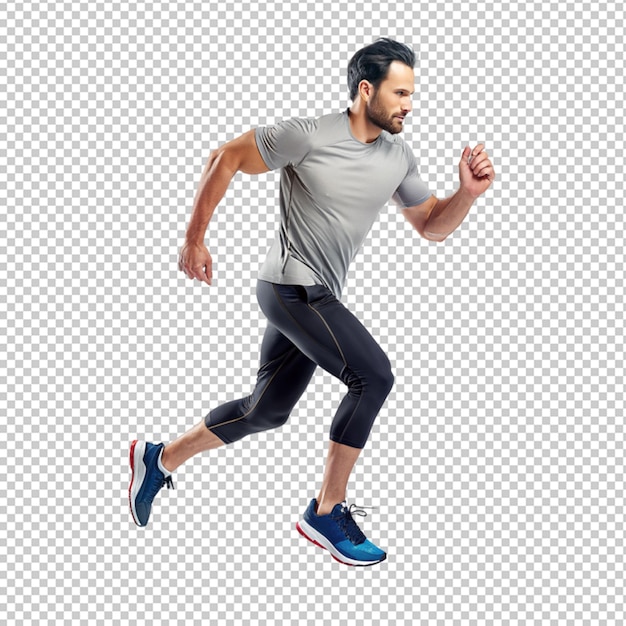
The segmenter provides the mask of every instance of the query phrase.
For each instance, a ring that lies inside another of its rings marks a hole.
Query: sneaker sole
[[[386,553],[381,559],[373,561],[361,561],[347,557],[337,550],[331,542],[313,528],[305,521],[302,520],[296,523],[296,528],[299,534],[315,545],[330,552],[331,556],[337,561],[342,564],[352,566],[369,566],[378,564],[386,559]]]
[[[132,475],[129,487],[129,504],[131,515],[135,524],[140,527],[144,525],[139,522],[135,507],[135,500],[142,486],[145,476],[145,465],[143,461],[146,446],[145,442],[135,440],[131,443],[129,458]]]

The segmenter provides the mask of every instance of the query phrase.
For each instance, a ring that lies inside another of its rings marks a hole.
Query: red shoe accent
[[[315,545],[321,548],[326,550],[326,548],[322,545],[316,541],[306,535],[302,529],[299,524],[299,522],[296,523],[296,528],[297,530],[302,536]]]
[[[134,480],[134,452],[135,446],[138,442],[138,440],[134,440],[131,445],[130,450],[130,465],[132,474],[128,492],[129,506],[132,518],[136,525],[140,525],[136,519],[133,513],[132,506],[131,492]]]
[[[134,450],[135,446],[138,442],[138,440],[134,440],[131,445],[130,450],[130,463],[131,469],[134,473]]]
[[[306,539],[315,545],[325,550],[327,549],[322,545],[316,541],[307,536],[300,526],[298,521],[296,524],[296,528],[300,535],[301,535]],[[353,564],[347,563],[342,561],[335,556],[331,552],[331,555],[335,560],[343,565],[354,566]]]

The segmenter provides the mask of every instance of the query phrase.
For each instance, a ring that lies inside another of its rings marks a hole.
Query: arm
[[[464,220],[475,199],[487,190],[495,178],[495,172],[481,143],[471,151],[467,146],[462,155],[459,165],[459,171],[461,187],[451,196],[442,200],[432,196],[422,204],[405,209],[403,213],[406,218],[419,233],[423,237],[429,240],[441,242],[447,238]]]
[[[185,242],[180,252],[179,267],[190,279],[195,278],[210,285],[212,277],[212,261],[211,256],[204,244],[205,232],[216,207],[223,197],[234,175],[239,171],[249,174],[259,174],[269,171],[257,148],[254,129],[246,133],[222,146],[211,154],[200,181],[186,235]]]

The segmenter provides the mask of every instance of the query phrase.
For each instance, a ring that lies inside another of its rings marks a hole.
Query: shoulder
[[[398,134],[392,134],[384,130],[381,136],[383,145],[389,154],[401,160],[401,162],[406,163],[407,167],[411,167],[416,164],[416,160],[412,147]]]
[[[387,146],[391,149],[396,149],[404,153],[410,153],[411,149],[405,140],[398,134],[392,134],[387,131],[383,130],[381,134],[381,138],[383,145]]]
[[[279,123],[285,130],[298,136],[302,140],[310,141],[311,146],[319,144],[324,144],[331,140],[336,139],[341,134],[344,124],[341,114],[331,114],[318,117],[302,118],[292,118]]]
[[[320,129],[337,129],[344,128],[346,124],[346,116],[345,112],[341,112],[337,113],[327,114],[317,118],[316,120]]]
[[[278,123],[277,125],[283,126],[297,132],[306,133],[310,133],[315,131],[319,124],[319,118],[311,118],[307,117],[305,118],[295,117],[286,119]]]
[[[273,141],[280,145],[290,146],[308,144],[316,133],[319,126],[319,119],[315,118],[303,118],[295,117],[282,120],[270,125],[257,129],[257,134],[268,139],[269,141]]]
[[[338,143],[344,141],[348,138],[346,127],[345,115],[341,113],[333,113],[314,118],[291,118],[280,123],[282,130],[290,135],[293,139],[297,139],[306,149],[307,152],[313,149]]]
[[[315,132],[319,121],[315,118],[304,118],[294,117],[280,120],[268,125],[259,127],[257,130],[268,134],[281,135],[307,135]]]
[[[255,132],[257,146],[266,165],[271,169],[276,169],[289,165],[294,165],[300,162],[313,146],[319,121],[314,118],[289,118],[268,126],[258,127]]]

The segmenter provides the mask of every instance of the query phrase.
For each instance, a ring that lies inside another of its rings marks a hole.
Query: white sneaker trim
[[[345,564],[352,565],[371,565],[379,562],[382,560],[359,560],[348,557],[342,553],[323,535],[317,531],[302,518],[299,523],[300,529],[306,536],[310,540],[320,545],[327,550],[339,561]]]
[[[139,521],[135,506],[135,502],[146,475],[146,467],[143,460],[146,446],[146,442],[137,440],[131,448],[131,461],[132,476],[129,488],[129,499],[132,517],[136,525],[142,526]]]

